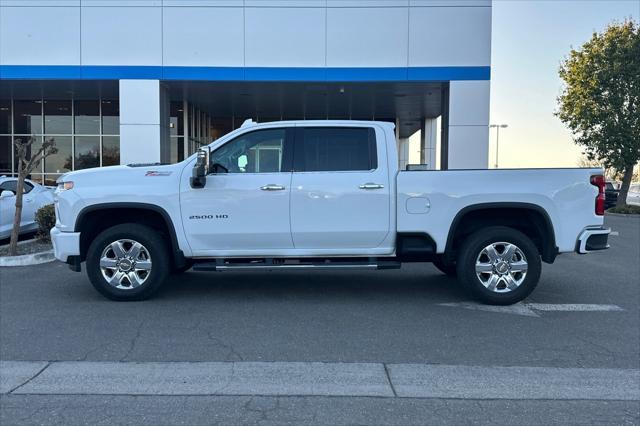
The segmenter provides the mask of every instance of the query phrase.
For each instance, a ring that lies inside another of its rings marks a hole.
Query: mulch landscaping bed
[[[44,252],[52,249],[52,245],[50,241],[42,241],[37,239],[35,240],[31,240],[19,242],[17,255],[23,255]],[[9,244],[0,246],[0,256],[9,256]]]

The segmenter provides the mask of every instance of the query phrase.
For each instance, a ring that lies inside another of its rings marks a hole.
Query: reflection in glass
[[[13,170],[15,175],[18,171],[19,165],[17,150],[15,148],[15,144],[18,140],[22,141],[27,140],[33,136],[23,135],[25,136],[15,136],[13,140],[14,140],[13,161],[14,166]],[[31,154],[31,147],[34,147],[41,143],[42,136],[35,136],[35,142],[31,145],[27,147],[26,158],[30,158]],[[37,173],[41,171],[39,167],[33,172]]]
[[[0,100],[0,134],[11,134],[10,116],[11,117],[10,103],[11,105],[10,100]]]
[[[184,137],[170,137],[170,163],[176,163],[182,161],[184,158]]]
[[[119,104],[118,100],[102,100],[102,133],[108,135],[119,135]]]
[[[42,134],[42,101],[32,101],[14,100],[14,134],[24,134],[28,135],[33,134]]]
[[[57,153],[49,156],[44,160],[44,169],[45,173],[52,173],[59,174],[71,171],[72,167],[72,140],[71,136],[45,136],[45,139],[54,139],[57,150]]]
[[[100,128],[99,105],[99,101],[75,101],[74,108],[75,121],[74,125],[76,134],[99,134]]]
[[[11,136],[0,136],[0,176],[6,174],[11,174],[11,154],[12,150],[11,145]]]
[[[99,136],[75,136],[75,153],[74,151],[75,158],[74,169],[78,170],[95,167],[99,167],[100,141]]]
[[[48,100],[44,101],[45,127],[45,132],[52,134],[68,134],[72,132],[71,101],[57,101]]]
[[[118,136],[103,136],[103,142],[102,153],[103,157],[102,161],[102,165],[105,166],[120,165],[120,145]]]

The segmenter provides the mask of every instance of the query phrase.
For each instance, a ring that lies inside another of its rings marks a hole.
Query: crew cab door
[[[384,133],[376,127],[304,127],[296,127],[291,200],[291,226],[293,241],[296,249],[326,250],[330,253],[341,254],[364,253],[363,249],[377,248],[384,244],[390,231],[390,180],[386,163],[386,146],[384,142]]]
[[[217,166],[217,172],[206,177],[205,188],[196,189],[184,184],[181,199],[182,218],[187,239],[195,255],[233,255],[235,250],[246,255],[268,253],[274,250],[292,248],[289,214],[291,171],[291,141],[294,129],[268,128],[243,133],[215,150],[211,155],[210,163]]]

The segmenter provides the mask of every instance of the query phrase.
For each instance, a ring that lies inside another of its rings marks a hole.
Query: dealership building
[[[336,119],[378,120],[395,122],[401,165],[423,163],[430,169],[487,168],[488,159],[491,38],[491,0],[0,0],[0,175],[16,173],[15,155],[12,140],[34,135],[39,141],[54,138],[59,152],[47,158],[33,178],[50,183],[62,173],[83,168],[138,162],[178,162],[203,145],[240,126],[247,117],[256,121]]]

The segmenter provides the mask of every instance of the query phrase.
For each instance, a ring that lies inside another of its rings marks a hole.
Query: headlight
[[[65,182],[58,182],[57,188],[57,192],[59,192],[72,189],[74,187],[74,183],[71,181],[67,181]]]

